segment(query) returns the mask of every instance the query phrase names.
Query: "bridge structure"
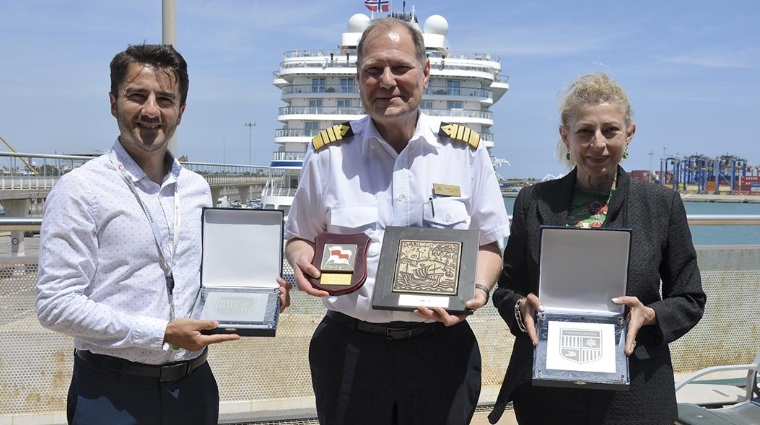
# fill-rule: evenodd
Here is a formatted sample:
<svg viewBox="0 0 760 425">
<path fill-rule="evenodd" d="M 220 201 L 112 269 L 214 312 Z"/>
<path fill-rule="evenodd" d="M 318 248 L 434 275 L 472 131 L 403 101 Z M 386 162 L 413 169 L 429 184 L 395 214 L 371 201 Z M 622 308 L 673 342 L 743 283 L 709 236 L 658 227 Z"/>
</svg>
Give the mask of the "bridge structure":
<svg viewBox="0 0 760 425">
<path fill-rule="evenodd" d="M 95 158 L 99 155 L 65 155 L 10 152 L 0 152 L 0 202 L 7 217 L 23 218 L 41 215 L 44 202 L 49 192 L 61 176 Z M 223 196 L 230 196 L 236 199 L 244 200 L 257 198 L 265 185 L 269 175 L 269 167 L 260 166 L 183 161 L 182 166 L 203 176 L 209 184 L 214 202 Z M 38 226 L 18 224 L 11 232 L 13 255 L 24 255 L 24 235 L 26 231 L 36 230 Z"/>
</svg>

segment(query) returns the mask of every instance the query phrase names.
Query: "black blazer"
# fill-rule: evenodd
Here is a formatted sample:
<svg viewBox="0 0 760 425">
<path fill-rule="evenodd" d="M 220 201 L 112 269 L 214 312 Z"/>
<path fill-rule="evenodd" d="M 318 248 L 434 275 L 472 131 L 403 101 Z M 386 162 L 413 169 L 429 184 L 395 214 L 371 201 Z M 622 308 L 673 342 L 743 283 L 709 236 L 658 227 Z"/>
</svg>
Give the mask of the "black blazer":
<svg viewBox="0 0 760 425">
<path fill-rule="evenodd" d="M 634 361 L 670 355 L 667 345 L 682 336 L 698 323 L 704 311 L 706 296 L 701 287 L 701 278 L 683 204 L 677 192 L 658 185 L 632 180 L 622 168 L 618 167 L 618 186 L 610 200 L 604 228 L 632 228 L 631 252 L 626 295 L 638 297 L 643 304 L 656 310 L 657 325 L 641 327 L 636 339 L 636 347 L 630 361 Z M 514 306 L 519 299 L 531 292 L 540 296 L 538 289 L 540 225 L 565 225 L 576 179 L 575 169 L 563 178 L 536 184 L 522 189 L 515 202 L 510 234 L 504 254 L 504 268 L 493 297 L 494 304 L 516 338 L 511 358 L 500 393 L 491 416 L 498 419 L 517 385 L 531 379 L 533 347 L 527 335 L 519 330 L 514 317 Z M 648 390 L 636 388 L 632 384 L 630 392 Z"/>
</svg>

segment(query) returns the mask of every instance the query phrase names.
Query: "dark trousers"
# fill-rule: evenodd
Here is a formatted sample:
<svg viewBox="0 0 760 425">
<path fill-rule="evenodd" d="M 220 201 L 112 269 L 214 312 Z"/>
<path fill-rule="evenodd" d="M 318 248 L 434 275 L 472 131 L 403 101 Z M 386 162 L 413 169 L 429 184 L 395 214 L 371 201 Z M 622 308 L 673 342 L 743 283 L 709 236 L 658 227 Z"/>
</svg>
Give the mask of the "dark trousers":
<svg viewBox="0 0 760 425">
<path fill-rule="evenodd" d="M 629 391 L 601 390 L 532 386 L 530 381 L 519 385 L 513 393 L 513 403 L 517 422 L 521 425 L 672 425 L 677 415 L 673 371 L 669 358 L 665 356 L 647 360 L 630 359 L 630 368 L 631 384 Z"/>
<path fill-rule="evenodd" d="M 418 425 L 422 424 L 441 425 L 467 425 L 472 419 L 481 389 L 481 358 L 475 335 L 466 321 L 448 329 L 441 324 L 419 336 L 402 340 L 389 340 L 381 335 L 350 329 L 326 316 L 315 330 L 310 347 L 309 358 L 319 420 L 321 425 Z"/>
<path fill-rule="evenodd" d="M 103 369 L 87 362 L 75 355 L 73 373 L 67 401 L 67 416 L 69 424 L 82 425 L 173 425 L 199 424 L 218 425 L 219 397 L 217 383 L 207 362 L 196 369 L 187 378 L 166 382 L 159 382 L 155 379 L 122 374 Z"/>
</svg>

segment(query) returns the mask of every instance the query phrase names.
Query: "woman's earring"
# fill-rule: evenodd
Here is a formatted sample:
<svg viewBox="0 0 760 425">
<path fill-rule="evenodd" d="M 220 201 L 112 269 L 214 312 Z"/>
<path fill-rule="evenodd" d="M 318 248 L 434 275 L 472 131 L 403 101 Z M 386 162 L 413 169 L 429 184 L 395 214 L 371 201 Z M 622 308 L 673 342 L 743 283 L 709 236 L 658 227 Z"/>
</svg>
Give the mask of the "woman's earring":
<svg viewBox="0 0 760 425">
<path fill-rule="evenodd" d="M 570 160 L 570 155 L 569 151 L 568 151 L 565 156 L 566 160 Z"/>
<path fill-rule="evenodd" d="M 622 157 L 623 159 L 627 159 L 629 157 L 629 153 L 628 153 L 627 149 L 626 149 L 623 154 Z"/>
</svg>

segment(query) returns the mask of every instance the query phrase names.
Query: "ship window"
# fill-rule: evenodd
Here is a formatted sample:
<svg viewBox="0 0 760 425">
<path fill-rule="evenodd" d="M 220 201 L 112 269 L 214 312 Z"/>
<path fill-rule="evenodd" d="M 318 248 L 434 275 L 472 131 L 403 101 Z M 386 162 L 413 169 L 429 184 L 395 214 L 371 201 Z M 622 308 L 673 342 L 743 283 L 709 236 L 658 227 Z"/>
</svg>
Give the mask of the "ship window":
<svg viewBox="0 0 760 425">
<path fill-rule="evenodd" d="M 322 99 L 309 99 L 309 107 L 321 107 L 323 106 L 323 102 Z"/>
<path fill-rule="evenodd" d="M 463 108 L 463 102 L 459 101 L 448 101 L 447 104 L 448 109 L 453 110 L 462 110 Z"/>
<path fill-rule="evenodd" d="M 341 78 L 340 81 L 340 87 L 341 93 L 354 93 L 355 91 L 355 79 L 353 78 Z"/>
<path fill-rule="evenodd" d="M 318 121 L 306 121 L 305 120 L 304 125 L 306 136 L 310 136 L 312 137 L 318 134 L 320 130 Z"/>
<path fill-rule="evenodd" d="M 353 106 L 352 104 L 352 100 L 350 99 L 338 99 L 337 101 L 337 105 L 340 109 L 340 107 L 349 108 Z"/>
<path fill-rule="evenodd" d="M 447 80 L 447 91 L 449 95 L 460 95 L 460 86 L 461 82 L 457 80 Z"/>
<path fill-rule="evenodd" d="M 324 78 L 313 78 L 312 81 L 312 92 L 317 93 L 324 93 L 326 88 L 326 79 Z"/>
<path fill-rule="evenodd" d="M 421 109 L 432 110 L 433 108 L 433 101 L 421 101 L 420 106 Z"/>
</svg>

